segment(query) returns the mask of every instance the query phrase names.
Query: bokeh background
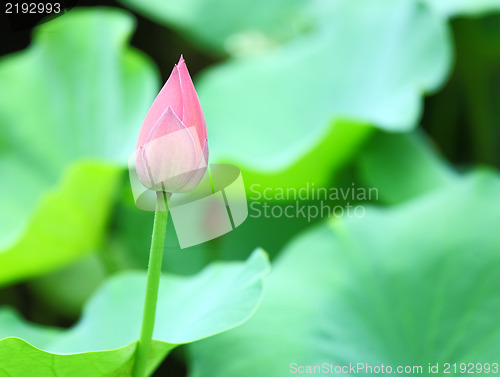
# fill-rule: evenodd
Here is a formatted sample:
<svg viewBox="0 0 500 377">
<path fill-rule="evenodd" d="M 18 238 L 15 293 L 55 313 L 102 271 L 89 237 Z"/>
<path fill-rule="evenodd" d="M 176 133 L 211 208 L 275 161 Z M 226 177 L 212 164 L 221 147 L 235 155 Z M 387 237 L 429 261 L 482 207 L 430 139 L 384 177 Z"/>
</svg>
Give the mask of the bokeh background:
<svg viewBox="0 0 500 377">
<path fill-rule="evenodd" d="M 153 217 L 134 206 L 125 165 L 147 110 L 182 53 L 198 90 L 207 121 L 211 163 L 231 163 L 241 168 L 251 206 L 253 190 L 299 189 L 311 184 L 325 188 L 377 187 L 378 200 L 354 199 L 327 200 L 327 205 L 361 205 L 367 210 L 363 218 L 250 217 L 239 228 L 221 238 L 181 251 L 172 227 L 168 227 L 164 271 L 189 276 L 216 260 L 243 260 L 258 246 L 270 255 L 273 267 L 264 299 L 255 316 L 242 327 L 175 351 L 159 368 L 157 376 L 286 376 L 289 363 L 384 362 L 409 365 L 442 362 L 499 362 L 500 250 L 500 2 L 492 0 L 330 0 L 187 0 L 182 2 L 124 0 L 97 2 L 82 1 L 64 15 L 32 30 L 7 34 L 0 46 L 0 305 L 13 307 L 27 320 L 41 325 L 68 327 L 77 322 L 86 301 L 107 278 L 121 270 L 146 269 Z M 275 199 L 259 201 L 283 208 L 297 203 Z M 299 200 L 301 206 L 319 206 L 320 200 Z"/>
</svg>

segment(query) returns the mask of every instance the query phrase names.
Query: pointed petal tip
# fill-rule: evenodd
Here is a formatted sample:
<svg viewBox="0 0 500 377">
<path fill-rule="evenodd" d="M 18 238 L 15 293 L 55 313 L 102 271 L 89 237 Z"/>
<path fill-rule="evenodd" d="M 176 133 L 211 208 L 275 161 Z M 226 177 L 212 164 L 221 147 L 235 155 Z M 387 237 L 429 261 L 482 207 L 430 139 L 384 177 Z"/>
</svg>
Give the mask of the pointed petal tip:
<svg viewBox="0 0 500 377">
<path fill-rule="evenodd" d="M 177 62 L 178 65 L 185 62 L 184 57 L 183 59 L 183 54 L 181 54 L 180 57 L 178 64 Z"/>
</svg>

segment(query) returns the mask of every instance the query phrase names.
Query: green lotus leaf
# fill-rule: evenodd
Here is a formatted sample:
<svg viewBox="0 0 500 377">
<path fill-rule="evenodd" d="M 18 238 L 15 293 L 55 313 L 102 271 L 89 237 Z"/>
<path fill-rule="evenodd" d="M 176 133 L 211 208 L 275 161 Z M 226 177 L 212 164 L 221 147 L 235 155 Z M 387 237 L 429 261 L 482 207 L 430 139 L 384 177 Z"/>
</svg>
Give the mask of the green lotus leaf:
<svg viewBox="0 0 500 377">
<path fill-rule="evenodd" d="M 365 217 L 324 223 L 300 236 L 290 244 L 275 263 L 268 281 L 265 299 L 252 319 L 239 328 L 190 346 L 190 377 L 218 376 L 273 377 L 289 376 L 298 367 L 329 365 L 340 366 L 359 363 L 390 366 L 395 371 L 398 366 L 422 366 L 426 375 L 428 364 L 439 363 L 442 376 L 444 363 L 497 363 L 500 350 L 500 333 L 498 329 L 498 314 L 500 310 L 500 240 L 497 229 L 500 222 L 500 176 L 492 171 L 478 171 L 451 185 L 447 185 L 400 205 L 388 208 L 367 207 Z M 348 371 L 343 375 L 353 375 Z"/>
<path fill-rule="evenodd" d="M 2 181 L 0 188 L 0 207 L 4 215 L 0 216 L 0 285 L 39 275 L 75 260 L 98 246 L 113 202 L 114 191 L 129 155 L 134 149 L 137 132 L 149 105 L 153 100 L 158 83 L 156 73 L 150 61 L 141 53 L 126 44 L 134 26 L 133 18 L 123 11 L 103 8 L 75 10 L 36 28 L 30 48 L 0 59 L 0 174 Z"/>
<path fill-rule="evenodd" d="M 32 375 L 47 377 L 73 376 L 94 377 L 129 376 L 133 364 L 135 347 L 139 338 L 146 281 L 146 272 L 123 272 L 108 279 L 87 304 L 81 319 L 71 329 L 50 328 L 28 323 L 11 309 L 3 307 L 0 312 L 0 376 L 14 377 Z M 263 251 L 257 250 L 244 262 L 229 262 L 212 264 L 197 275 L 189 276 L 164 275 L 161 279 L 153 344 L 148 365 L 149 375 L 170 351 L 181 344 L 189 343 L 234 328 L 247 320 L 253 313 L 260 302 L 263 291 L 263 279 L 269 268 L 267 256 Z"/>
<path fill-rule="evenodd" d="M 395 134 L 379 132 L 371 138 L 357 157 L 357 169 L 359 177 L 365 187 L 376 187 L 381 203 L 395 204 L 409 200 L 445 185 L 457 184 L 458 174 L 444 161 L 430 141 L 422 132 L 415 131 L 410 133 Z"/>
<path fill-rule="evenodd" d="M 177 2 L 157 0 L 120 0 L 122 4 L 126 5 L 143 15 L 177 30 L 201 47 L 213 54 L 231 53 L 267 49 L 287 40 L 307 29 L 310 20 L 302 11 L 308 3 L 304 0 L 275 0 L 271 2 L 264 0 L 247 1 L 243 0 L 186 0 L 182 2 Z"/>
<path fill-rule="evenodd" d="M 486 14 L 500 10 L 500 3 L 495 0 L 425 0 L 429 5 L 436 9 L 437 12 L 446 17 L 463 16 L 473 16 Z"/>
<path fill-rule="evenodd" d="M 209 127 L 212 159 L 236 163 L 245 170 L 246 184 L 268 182 L 269 186 L 284 185 L 302 186 L 309 180 L 319 185 L 328 182 L 337 169 L 349 161 L 375 127 L 391 132 L 415 129 L 422 110 L 422 96 L 439 88 L 449 71 L 451 59 L 451 44 L 447 24 L 428 7 L 409 1 L 384 0 L 375 2 L 351 0 L 336 2 L 328 9 L 321 9 L 323 15 L 316 29 L 308 34 L 266 53 L 228 61 L 205 71 L 199 78 L 198 89 Z M 273 174 L 280 179 L 268 179 Z"/>
</svg>

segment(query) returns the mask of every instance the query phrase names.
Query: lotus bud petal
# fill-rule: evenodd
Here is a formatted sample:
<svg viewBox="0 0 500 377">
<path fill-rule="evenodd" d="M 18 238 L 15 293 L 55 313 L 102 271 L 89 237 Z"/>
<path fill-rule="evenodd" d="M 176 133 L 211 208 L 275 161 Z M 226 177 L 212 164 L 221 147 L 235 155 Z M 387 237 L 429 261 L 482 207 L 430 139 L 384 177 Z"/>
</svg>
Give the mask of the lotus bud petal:
<svg viewBox="0 0 500 377">
<path fill-rule="evenodd" d="M 188 192 L 195 188 L 201 180 L 207 169 L 208 157 L 208 148 L 206 124 L 199 100 L 182 55 L 178 63 L 174 68 L 169 78 L 154 101 L 145 118 L 139 133 L 136 151 L 136 167 L 138 178 L 143 185 L 151 190 L 175 193 Z"/>
</svg>

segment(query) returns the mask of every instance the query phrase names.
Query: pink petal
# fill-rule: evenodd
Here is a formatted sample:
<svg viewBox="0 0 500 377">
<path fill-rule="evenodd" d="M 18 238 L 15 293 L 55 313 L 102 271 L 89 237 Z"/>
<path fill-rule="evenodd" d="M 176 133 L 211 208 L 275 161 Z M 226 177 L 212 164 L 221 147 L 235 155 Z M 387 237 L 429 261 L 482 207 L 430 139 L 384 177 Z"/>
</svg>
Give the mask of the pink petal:
<svg viewBox="0 0 500 377">
<path fill-rule="evenodd" d="M 194 129 L 188 130 L 169 106 L 155 125 L 148 136 L 144 145 L 138 148 L 136 167 L 139 179 L 144 186 L 156 191 L 164 190 L 168 192 L 177 192 L 178 188 L 184 186 L 191 175 L 198 165 L 197 155 L 191 132 L 195 132 Z"/>
<path fill-rule="evenodd" d="M 182 93 L 183 113 L 181 118 L 183 123 L 186 125 L 195 127 L 201 147 L 207 137 L 207 133 L 205 119 L 202 111 L 200 102 L 184 60 L 182 55 L 177 65 L 179 72 L 181 89 Z"/>
<path fill-rule="evenodd" d="M 173 69 L 169 78 L 155 99 L 144 119 L 138 138 L 137 147 L 142 146 L 146 141 L 146 139 L 154 126 L 168 107 L 170 107 L 180 120 L 183 116 L 183 108 L 181 87 L 179 70 L 176 64 Z"/>
<path fill-rule="evenodd" d="M 205 174 L 207 169 L 208 163 L 208 147 L 207 140 L 205 139 L 203 148 L 202 153 L 195 168 L 192 173 L 188 178 L 183 186 L 178 188 L 176 192 L 181 193 L 188 192 L 194 189 L 199 183 Z"/>
</svg>

